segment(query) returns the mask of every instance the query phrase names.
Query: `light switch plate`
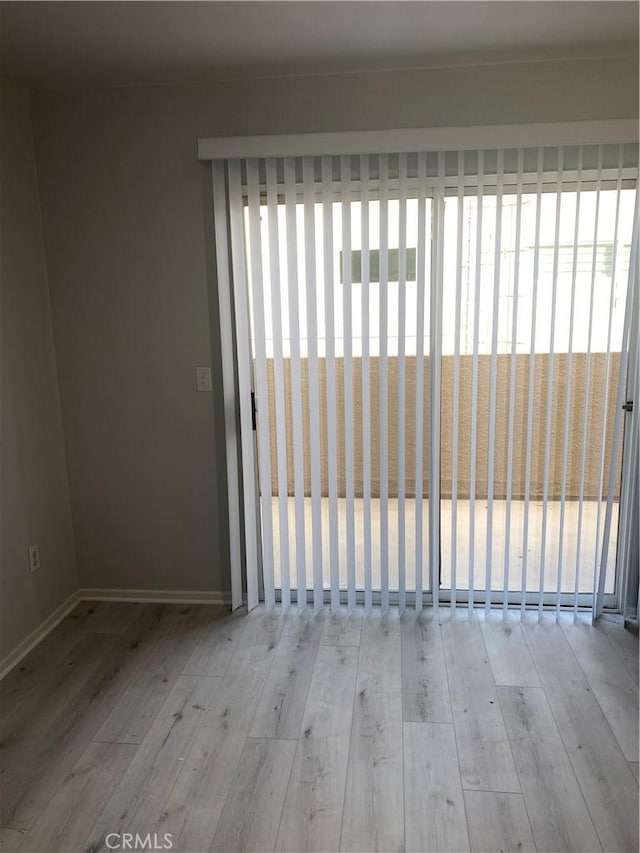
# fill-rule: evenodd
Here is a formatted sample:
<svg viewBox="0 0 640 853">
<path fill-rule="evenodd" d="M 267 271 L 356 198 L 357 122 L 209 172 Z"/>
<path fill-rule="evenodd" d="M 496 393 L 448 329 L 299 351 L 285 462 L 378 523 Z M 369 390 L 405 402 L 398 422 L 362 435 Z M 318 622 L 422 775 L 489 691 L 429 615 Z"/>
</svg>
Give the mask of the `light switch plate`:
<svg viewBox="0 0 640 853">
<path fill-rule="evenodd" d="M 196 387 L 198 392 L 209 392 L 212 390 L 211 371 L 211 367 L 196 367 Z"/>
<path fill-rule="evenodd" d="M 29 546 L 28 551 L 28 555 L 29 565 L 31 572 L 33 572 L 40 568 L 40 562 L 39 547 L 37 544 Z"/>
</svg>

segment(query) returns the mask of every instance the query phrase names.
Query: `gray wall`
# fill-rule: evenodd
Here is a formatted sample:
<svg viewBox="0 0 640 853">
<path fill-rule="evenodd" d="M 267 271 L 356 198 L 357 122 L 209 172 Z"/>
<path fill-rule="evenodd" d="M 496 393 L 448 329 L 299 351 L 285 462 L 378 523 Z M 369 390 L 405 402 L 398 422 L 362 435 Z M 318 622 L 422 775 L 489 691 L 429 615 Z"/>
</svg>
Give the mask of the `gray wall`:
<svg viewBox="0 0 640 853">
<path fill-rule="evenodd" d="M 240 81 L 212 86 L 142 88 L 42 94 L 34 99 L 34 129 L 42 198 L 45 239 L 52 298 L 80 582 L 82 586 L 184 589 L 225 589 L 229 587 L 227 544 L 223 445 L 220 439 L 220 374 L 214 360 L 214 396 L 194 393 L 193 367 L 210 362 L 209 318 L 205 229 L 207 172 L 195 159 L 195 139 L 204 136 L 578 120 L 637 116 L 637 70 L 635 58 L 543 62 L 461 68 Z"/>
<path fill-rule="evenodd" d="M 0 318 L 1 366 L 0 387 L 1 442 L 0 459 L 0 657 L 4 657 L 78 588 L 77 578 L 51 316 L 32 135 L 28 92 L 4 81 L 0 85 Z M 32 574 L 28 567 L 27 548 L 36 542 L 40 546 L 41 568 Z"/>
</svg>

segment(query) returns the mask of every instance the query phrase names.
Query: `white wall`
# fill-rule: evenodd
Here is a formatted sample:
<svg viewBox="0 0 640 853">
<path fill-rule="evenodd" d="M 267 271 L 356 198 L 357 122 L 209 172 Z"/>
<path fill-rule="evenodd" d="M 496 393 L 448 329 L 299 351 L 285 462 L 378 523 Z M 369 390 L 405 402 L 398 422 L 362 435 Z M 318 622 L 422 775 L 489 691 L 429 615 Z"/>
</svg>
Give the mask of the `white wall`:
<svg viewBox="0 0 640 853">
<path fill-rule="evenodd" d="M 78 587 L 73 542 L 69 495 L 50 308 L 28 93 L 4 80 L 0 85 L 0 280 L 1 352 L 0 403 L 1 425 L 0 478 L 0 658 L 9 653 Z M 41 568 L 32 574 L 28 568 L 27 549 L 33 542 L 40 546 Z"/>
<path fill-rule="evenodd" d="M 221 406 L 219 371 L 214 363 L 215 395 L 195 394 L 193 367 L 208 363 L 218 340 L 210 340 L 205 212 L 208 206 L 206 169 L 196 161 L 195 137 L 204 136 L 620 118 L 637 116 L 637 65 L 634 57 L 344 75 L 240 81 L 212 86 L 142 88 L 42 94 L 34 99 L 34 130 L 41 188 L 46 249 L 52 299 L 79 571 L 82 586 L 200 589 L 225 589 L 229 587 L 224 476 L 216 460 L 225 458 L 220 436 Z"/>
</svg>

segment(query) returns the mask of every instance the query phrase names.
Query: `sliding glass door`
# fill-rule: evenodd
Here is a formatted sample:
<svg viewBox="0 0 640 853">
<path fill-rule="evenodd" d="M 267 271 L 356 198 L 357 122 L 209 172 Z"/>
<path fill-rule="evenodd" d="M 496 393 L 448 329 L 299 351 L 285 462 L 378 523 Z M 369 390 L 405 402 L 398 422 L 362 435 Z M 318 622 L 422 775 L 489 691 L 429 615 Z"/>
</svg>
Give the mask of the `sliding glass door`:
<svg viewBox="0 0 640 853">
<path fill-rule="evenodd" d="M 561 152 L 539 152 L 535 177 L 524 173 L 524 151 L 516 152 L 515 168 L 506 173 L 504 155 L 499 151 L 495 164 L 496 177 L 484 188 L 480 161 L 477 190 L 465 191 L 460 180 L 458 192 L 445 200 L 445 272 L 442 357 L 442 583 L 453 597 L 497 603 L 591 604 L 599 568 L 606 500 L 610 500 L 613 514 L 604 591 L 614 593 L 617 519 L 621 458 L 612 442 L 623 335 L 636 189 L 624 187 L 622 168 L 603 181 L 603 150 L 574 152 L 566 175 Z M 608 493 L 611 466 L 615 468 L 613 494 Z M 465 159 L 460 155 L 460 174 L 464 175 Z M 585 155 L 593 158 L 585 168 Z"/>
<path fill-rule="evenodd" d="M 621 457 L 615 426 L 617 394 L 624 372 L 631 317 L 627 297 L 636 187 L 635 146 L 589 146 L 568 148 L 266 159 L 214 163 L 214 195 L 220 222 L 227 225 L 238 359 L 247 576 L 255 572 L 250 598 L 285 602 L 416 606 L 443 601 L 460 606 L 592 606 L 606 537 L 604 592 L 613 601 Z"/>
</svg>

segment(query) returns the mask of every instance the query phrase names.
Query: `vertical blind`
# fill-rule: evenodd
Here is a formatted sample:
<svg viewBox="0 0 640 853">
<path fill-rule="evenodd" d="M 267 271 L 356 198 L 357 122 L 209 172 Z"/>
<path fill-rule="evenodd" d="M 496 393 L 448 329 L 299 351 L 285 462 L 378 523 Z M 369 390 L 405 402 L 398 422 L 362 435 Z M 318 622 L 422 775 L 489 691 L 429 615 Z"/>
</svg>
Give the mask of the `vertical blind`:
<svg viewBox="0 0 640 853">
<path fill-rule="evenodd" d="M 225 160 L 212 163 L 218 276 L 223 331 L 229 338 L 234 324 L 241 425 L 239 447 L 233 438 L 235 413 L 229 396 L 227 458 L 231 492 L 242 499 L 247 601 L 307 605 L 424 605 L 528 607 L 600 606 L 613 592 L 626 370 L 635 291 L 636 222 L 637 145 L 601 146 Z M 233 517 L 230 532 L 235 574 L 234 601 L 239 601 L 240 523 Z M 224 384 L 236 381 L 228 368 Z"/>
</svg>

